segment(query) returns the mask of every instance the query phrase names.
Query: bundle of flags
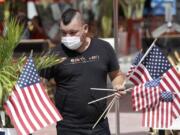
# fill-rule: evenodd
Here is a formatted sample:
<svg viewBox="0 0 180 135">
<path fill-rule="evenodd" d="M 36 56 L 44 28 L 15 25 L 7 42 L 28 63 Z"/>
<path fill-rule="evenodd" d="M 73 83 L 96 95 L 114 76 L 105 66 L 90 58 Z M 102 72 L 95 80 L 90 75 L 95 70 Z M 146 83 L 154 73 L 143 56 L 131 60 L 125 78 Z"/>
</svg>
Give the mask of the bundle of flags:
<svg viewBox="0 0 180 135">
<path fill-rule="evenodd" d="M 45 89 L 42 84 L 40 80 L 40 78 L 34 64 L 32 57 L 29 57 L 15 86 L 13 91 L 4 105 L 5 110 L 9 116 L 11 120 L 12 123 L 16 129 L 19 135 L 27 135 L 50 125 L 57 122 L 58 121 L 62 120 L 62 117 L 52 102 L 49 98 L 45 91 Z"/>
<path fill-rule="evenodd" d="M 174 119 L 175 120 L 179 115 L 180 117 L 180 74 L 177 68 L 177 67 L 171 65 L 166 57 L 163 53 L 161 49 L 155 45 L 154 45 L 142 62 L 140 64 L 139 62 L 142 58 L 143 54 L 139 53 L 133 64 L 127 74 L 129 78 L 129 80 L 133 82 L 135 86 L 132 91 L 132 104 L 134 111 L 138 111 L 142 110 L 143 114 L 143 126 L 147 127 L 158 128 L 167 128 L 171 126 Z"/>
</svg>

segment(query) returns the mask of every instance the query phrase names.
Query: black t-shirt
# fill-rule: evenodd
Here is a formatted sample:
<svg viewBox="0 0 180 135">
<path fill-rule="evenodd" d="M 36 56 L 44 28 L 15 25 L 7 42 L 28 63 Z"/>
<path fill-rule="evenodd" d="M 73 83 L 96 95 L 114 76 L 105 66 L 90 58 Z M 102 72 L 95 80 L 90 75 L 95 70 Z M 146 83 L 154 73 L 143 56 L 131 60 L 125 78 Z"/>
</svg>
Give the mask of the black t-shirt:
<svg viewBox="0 0 180 135">
<path fill-rule="evenodd" d="M 90 90 L 90 88 L 107 88 L 107 74 L 112 71 L 119 70 L 119 66 L 117 58 L 113 49 L 110 44 L 102 40 L 98 39 L 92 39 L 90 45 L 87 50 L 82 53 L 75 52 L 68 49 L 62 45 L 58 46 L 53 52 L 58 53 L 61 57 L 66 57 L 66 60 L 59 64 L 47 69 L 41 71 L 40 75 L 48 79 L 54 78 L 57 86 L 55 96 L 55 103 L 57 108 L 58 108 L 64 119 L 62 122 L 58 123 L 63 126 L 74 127 L 92 127 L 92 126 L 103 112 L 106 106 L 106 100 L 100 101 L 94 104 L 88 105 L 88 102 L 107 95 L 107 93 L 102 91 L 98 91 Z"/>
</svg>

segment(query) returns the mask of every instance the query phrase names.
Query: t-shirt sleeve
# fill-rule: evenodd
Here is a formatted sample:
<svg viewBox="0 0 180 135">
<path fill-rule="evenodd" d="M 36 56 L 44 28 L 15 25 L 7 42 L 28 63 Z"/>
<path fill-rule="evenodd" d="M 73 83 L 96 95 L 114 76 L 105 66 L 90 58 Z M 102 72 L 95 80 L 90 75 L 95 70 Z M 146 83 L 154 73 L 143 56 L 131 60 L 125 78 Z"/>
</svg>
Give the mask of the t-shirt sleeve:
<svg viewBox="0 0 180 135">
<path fill-rule="evenodd" d="M 108 59 L 108 72 L 110 72 L 114 71 L 119 70 L 119 63 L 115 52 L 113 48 L 109 43 L 107 47 Z"/>
<path fill-rule="evenodd" d="M 58 65 L 53 65 L 53 66 L 45 68 L 39 70 L 39 74 L 41 78 L 42 77 L 48 79 L 48 80 L 54 77 L 56 69 L 56 66 Z M 53 48 L 52 50 L 49 50 L 48 54 L 51 55 L 58 55 L 59 54 L 57 48 Z"/>
<path fill-rule="evenodd" d="M 41 78 L 42 77 L 48 79 L 48 80 L 54 77 L 54 66 L 48 68 L 46 68 L 39 70 L 39 74 Z"/>
</svg>

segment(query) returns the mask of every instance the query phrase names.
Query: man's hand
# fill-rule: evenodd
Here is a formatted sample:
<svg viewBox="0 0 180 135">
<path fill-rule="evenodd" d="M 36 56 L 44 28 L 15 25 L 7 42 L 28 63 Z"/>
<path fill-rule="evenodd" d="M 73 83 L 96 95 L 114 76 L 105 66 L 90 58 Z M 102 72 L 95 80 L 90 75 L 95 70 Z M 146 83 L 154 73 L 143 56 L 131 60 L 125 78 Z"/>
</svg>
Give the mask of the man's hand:
<svg viewBox="0 0 180 135">
<path fill-rule="evenodd" d="M 125 87 L 121 85 L 117 85 L 113 87 L 113 89 L 117 90 L 116 94 L 119 98 L 120 97 L 126 94 L 125 90 L 124 92 Z"/>
<path fill-rule="evenodd" d="M 125 80 L 125 74 L 118 70 L 116 71 L 114 71 L 109 73 L 110 77 L 110 78 L 112 82 L 113 89 L 117 90 L 116 94 L 118 97 L 122 97 L 121 96 L 126 94 L 125 90 L 124 92 L 125 86 L 124 88 L 123 84 Z"/>
</svg>

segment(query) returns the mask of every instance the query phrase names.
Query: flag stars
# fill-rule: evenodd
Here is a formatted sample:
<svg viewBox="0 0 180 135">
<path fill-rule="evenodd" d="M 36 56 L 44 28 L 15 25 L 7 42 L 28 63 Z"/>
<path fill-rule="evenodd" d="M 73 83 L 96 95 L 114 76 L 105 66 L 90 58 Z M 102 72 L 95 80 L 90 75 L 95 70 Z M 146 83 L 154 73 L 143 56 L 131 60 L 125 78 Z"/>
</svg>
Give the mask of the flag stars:
<svg viewBox="0 0 180 135">
<path fill-rule="evenodd" d="M 35 66 L 32 60 L 28 60 L 29 62 L 28 61 L 24 67 L 24 70 L 23 70 L 21 75 L 20 76 L 18 81 L 18 85 L 21 87 L 25 87 L 29 85 L 31 85 L 35 83 L 40 82 L 40 78 L 39 77 L 36 68 L 35 70 Z"/>
<path fill-rule="evenodd" d="M 160 76 L 167 70 L 171 67 L 170 63 L 166 60 L 166 58 L 163 53 L 162 53 L 158 47 L 154 47 L 151 52 L 147 55 L 145 59 L 145 60 L 141 63 L 147 67 L 148 71 L 150 71 L 150 73 L 153 79 L 158 78 Z"/>
</svg>

